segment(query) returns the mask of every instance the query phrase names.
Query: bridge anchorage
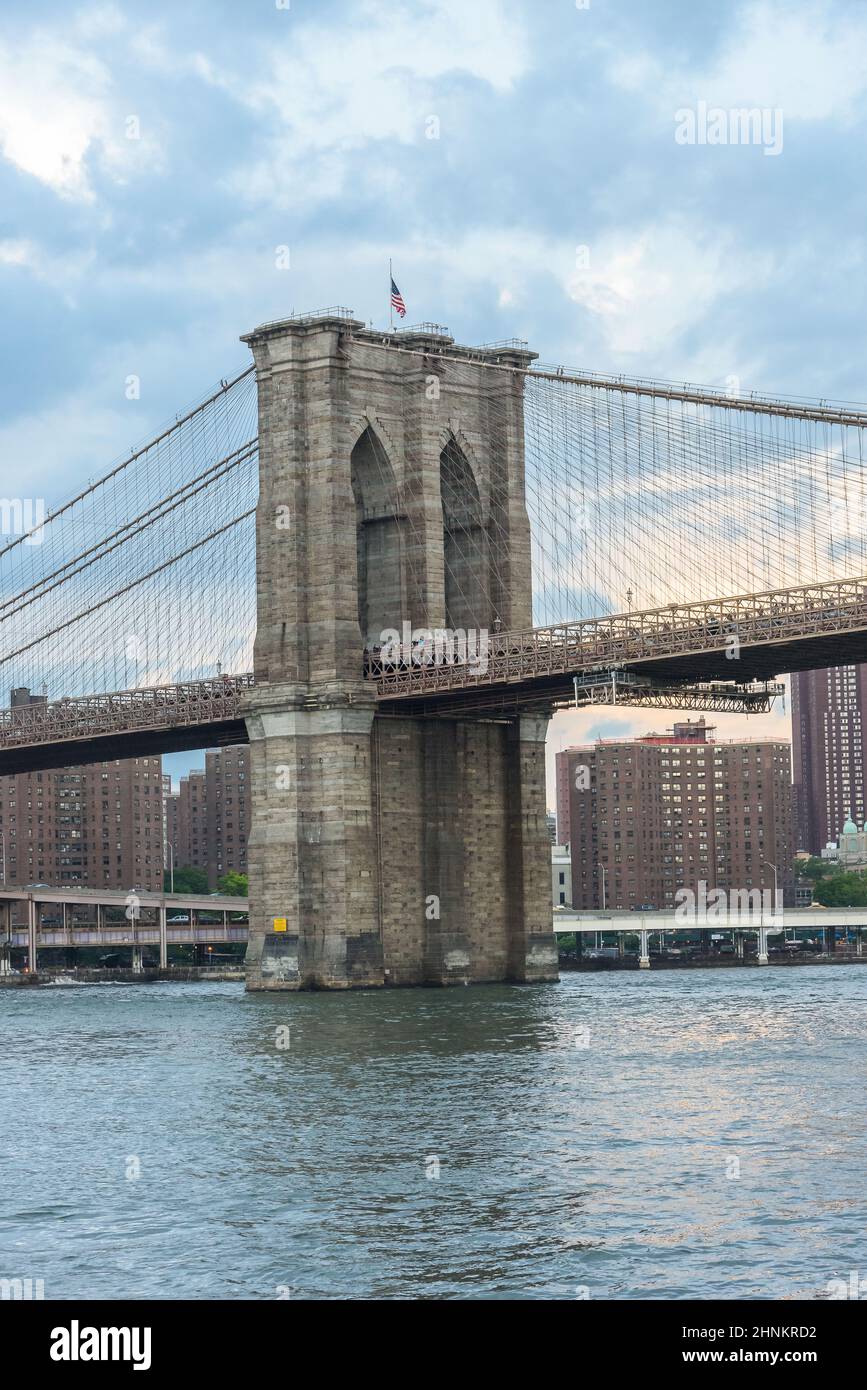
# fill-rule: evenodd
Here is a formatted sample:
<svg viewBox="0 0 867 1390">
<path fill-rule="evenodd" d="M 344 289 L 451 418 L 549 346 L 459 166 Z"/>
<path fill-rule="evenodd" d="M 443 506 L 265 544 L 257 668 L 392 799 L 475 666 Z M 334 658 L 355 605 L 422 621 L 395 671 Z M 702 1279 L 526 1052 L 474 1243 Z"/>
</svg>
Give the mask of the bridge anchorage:
<svg viewBox="0 0 867 1390">
<path fill-rule="evenodd" d="M 0 774 L 249 739 L 251 745 L 250 934 L 246 973 L 250 990 L 554 980 L 558 969 L 551 915 L 544 762 L 545 731 L 554 709 L 594 704 L 761 712 L 782 695 L 781 672 L 867 660 L 867 489 L 862 453 L 867 414 L 855 409 L 543 368 L 521 341 L 463 348 L 436 324 L 385 334 L 367 330 L 348 310 L 335 309 L 263 325 L 245 338 L 254 362 L 215 392 L 0 550 L 0 675 L 17 696 L 0 718 Z"/>
</svg>

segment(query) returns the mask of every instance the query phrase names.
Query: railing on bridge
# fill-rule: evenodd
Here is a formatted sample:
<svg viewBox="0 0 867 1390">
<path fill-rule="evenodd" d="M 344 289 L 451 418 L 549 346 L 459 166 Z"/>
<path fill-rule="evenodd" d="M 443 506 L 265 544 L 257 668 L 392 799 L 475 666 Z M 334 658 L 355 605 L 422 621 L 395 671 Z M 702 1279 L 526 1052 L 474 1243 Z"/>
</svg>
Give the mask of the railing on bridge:
<svg viewBox="0 0 867 1390">
<path fill-rule="evenodd" d="M 197 681 L 67 699 L 56 702 L 31 704 L 0 711 L 0 748 L 11 749 L 18 747 L 88 740 L 104 736 L 187 726 L 203 726 L 241 719 L 243 697 L 253 683 L 252 673 Z"/>
<path fill-rule="evenodd" d="M 725 658 L 779 645 L 782 650 L 776 669 L 786 671 L 786 643 L 867 632 L 867 576 L 850 579 L 630 613 L 523 631 L 492 633 L 475 650 L 475 661 L 435 642 L 422 653 L 414 648 L 388 660 L 375 651 L 365 656 L 365 673 L 382 703 L 421 698 L 432 711 L 440 699 L 444 709 L 455 709 L 448 697 L 462 696 L 463 712 L 483 711 L 493 689 L 522 687 L 527 699 L 562 701 L 569 681 L 594 673 L 591 695 L 598 699 L 601 681 L 620 671 L 616 697 L 627 703 L 674 703 L 685 708 L 765 708 L 782 690 L 765 682 L 735 684 L 739 663 Z M 202 729 L 243 721 L 254 675 L 244 674 L 24 706 L 0 712 L 0 753 L 48 745 L 62 746 L 147 731 Z M 655 664 L 706 654 L 718 657 L 720 682 L 680 677 L 656 689 L 650 675 Z M 630 672 L 642 671 L 645 688 L 630 687 Z"/>
<path fill-rule="evenodd" d="M 375 651 L 367 656 L 367 674 L 383 699 L 410 698 L 501 684 L 521 683 L 549 676 L 576 674 L 595 669 L 609 669 L 705 653 L 741 653 L 748 648 L 867 629 L 867 575 L 855 578 L 629 613 L 523 631 L 488 634 L 483 647 L 478 641 L 474 661 L 449 659 L 448 639 L 433 634 L 433 642 L 389 660 Z M 732 679 L 738 667 L 732 664 Z"/>
</svg>

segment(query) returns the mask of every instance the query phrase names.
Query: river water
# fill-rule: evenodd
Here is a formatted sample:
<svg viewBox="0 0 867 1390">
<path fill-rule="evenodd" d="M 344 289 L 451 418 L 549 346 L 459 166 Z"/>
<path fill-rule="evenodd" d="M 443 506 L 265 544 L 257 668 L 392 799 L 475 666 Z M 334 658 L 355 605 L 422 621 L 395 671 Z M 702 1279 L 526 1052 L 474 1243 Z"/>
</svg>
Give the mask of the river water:
<svg viewBox="0 0 867 1390">
<path fill-rule="evenodd" d="M 858 966 L 566 975 L 560 986 L 249 996 L 236 984 L 83 985 L 0 990 L 0 1278 L 42 1279 L 46 1298 L 770 1298 L 825 1298 L 828 1280 L 867 1273 L 867 1107 L 865 1101 L 867 970 Z"/>
</svg>

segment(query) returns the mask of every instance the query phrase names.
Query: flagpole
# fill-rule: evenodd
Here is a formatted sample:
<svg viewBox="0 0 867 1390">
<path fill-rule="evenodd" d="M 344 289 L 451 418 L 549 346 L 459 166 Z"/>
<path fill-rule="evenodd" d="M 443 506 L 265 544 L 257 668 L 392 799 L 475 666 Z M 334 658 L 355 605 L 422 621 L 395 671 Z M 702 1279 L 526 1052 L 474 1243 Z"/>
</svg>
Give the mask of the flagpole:
<svg viewBox="0 0 867 1390">
<path fill-rule="evenodd" d="M 390 257 L 389 262 L 389 296 L 390 318 L 390 331 L 394 332 L 393 315 L 392 288 L 393 281 L 392 260 Z"/>
</svg>

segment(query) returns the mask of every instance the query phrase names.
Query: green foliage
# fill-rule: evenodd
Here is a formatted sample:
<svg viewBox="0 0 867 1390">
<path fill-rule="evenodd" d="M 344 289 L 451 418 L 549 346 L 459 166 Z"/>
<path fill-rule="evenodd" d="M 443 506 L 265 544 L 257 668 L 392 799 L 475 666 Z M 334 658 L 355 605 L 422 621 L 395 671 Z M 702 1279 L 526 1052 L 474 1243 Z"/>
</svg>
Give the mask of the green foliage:
<svg viewBox="0 0 867 1390">
<path fill-rule="evenodd" d="M 814 890 L 814 899 L 824 906 L 856 907 L 867 906 L 867 875 L 852 872 L 829 874 L 817 881 Z"/>
<path fill-rule="evenodd" d="M 206 870 L 191 866 L 186 866 L 174 869 L 174 892 L 182 894 L 207 894 L 209 890 Z M 164 876 L 164 891 L 171 891 L 172 877 L 170 871 L 165 871 Z"/>
<path fill-rule="evenodd" d="M 248 897 L 248 875 L 234 871 L 230 871 L 219 878 L 217 886 L 220 893 L 229 896 Z"/>
<path fill-rule="evenodd" d="M 815 881 L 834 872 L 835 868 L 834 862 L 826 860 L 814 856 L 806 861 L 795 861 L 794 872 L 796 876 L 809 878 Z"/>
</svg>

